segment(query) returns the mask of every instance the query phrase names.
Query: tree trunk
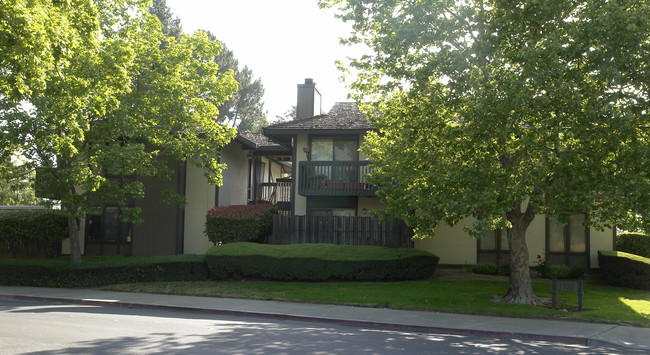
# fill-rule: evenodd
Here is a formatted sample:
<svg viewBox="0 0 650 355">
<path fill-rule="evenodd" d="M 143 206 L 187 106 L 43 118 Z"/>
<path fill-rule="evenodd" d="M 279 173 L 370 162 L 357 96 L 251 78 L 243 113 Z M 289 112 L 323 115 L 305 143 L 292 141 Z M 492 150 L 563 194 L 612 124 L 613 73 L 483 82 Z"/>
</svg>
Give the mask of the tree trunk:
<svg viewBox="0 0 650 355">
<path fill-rule="evenodd" d="M 517 204 L 511 211 L 507 213 L 507 217 L 513 226 L 507 231 L 507 237 L 509 245 L 510 265 L 510 282 L 509 289 L 506 294 L 497 300 L 506 303 L 530 304 L 541 305 L 545 303 L 543 299 L 536 296 L 533 291 L 529 265 L 529 255 L 525 237 L 527 229 L 536 214 L 529 205 L 525 213 L 520 212 L 520 206 Z"/>
<path fill-rule="evenodd" d="M 80 243 L 79 238 L 78 227 L 78 223 L 77 218 L 73 216 L 68 216 L 68 223 L 70 246 L 70 254 L 72 263 L 81 263 L 82 261 Z"/>
</svg>

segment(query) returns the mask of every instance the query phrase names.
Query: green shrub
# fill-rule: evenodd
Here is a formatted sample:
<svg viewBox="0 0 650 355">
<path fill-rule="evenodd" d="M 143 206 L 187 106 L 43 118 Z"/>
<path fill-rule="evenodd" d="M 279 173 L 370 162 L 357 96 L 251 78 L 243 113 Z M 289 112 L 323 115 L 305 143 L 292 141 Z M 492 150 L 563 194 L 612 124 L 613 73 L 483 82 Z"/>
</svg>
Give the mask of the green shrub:
<svg viewBox="0 0 650 355">
<path fill-rule="evenodd" d="M 617 236 L 616 243 L 616 247 L 618 251 L 620 251 L 645 257 L 650 259 L 650 236 L 640 233 L 624 233 Z"/>
<path fill-rule="evenodd" d="M 51 259 L 8 259 L 0 260 L 0 284 L 16 286 L 57 287 L 94 287 L 111 284 L 141 282 L 168 281 L 198 281 L 207 280 L 209 275 L 205 261 L 205 257 L 201 255 L 173 255 L 169 256 L 143 257 L 104 256 L 96 257 L 86 256 L 81 264 L 69 263 L 69 257 L 62 257 Z"/>
<path fill-rule="evenodd" d="M 212 276 L 216 278 L 256 278 L 280 280 L 320 281 L 329 280 L 407 280 L 428 278 L 432 275 L 439 260 L 437 256 L 424 251 L 404 248 L 391 248 L 371 246 L 359 246 L 319 244 L 269 245 L 249 243 L 234 243 L 211 247 L 207 254 L 206 260 Z"/>
<path fill-rule="evenodd" d="M 626 287 L 646 290 L 650 289 L 650 259 L 624 252 L 616 251 L 599 251 L 598 256 L 599 264 L 606 283 L 610 285 Z"/>
<path fill-rule="evenodd" d="M 236 205 L 221 207 L 215 207 L 207 212 L 206 219 L 205 232 L 211 242 L 215 245 L 219 243 L 246 242 L 255 242 L 264 243 L 272 230 L 273 220 L 273 214 L 277 212 L 277 208 L 269 204 L 259 203 L 260 204 L 240 205 Z"/>
<path fill-rule="evenodd" d="M 536 271 L 538 276 L 543 278 L 552 279 L 554 276 L 558 279 L 573 279 L 583 277 L 586 271 L 586 268 L 580 265 L 575 265 L 570 267 L 565 265 L 551 265 L 548 261 L 548 259 L 543 258 L 539 255 L 536 257 L 538 258 L 537 265 L 531 268 Z"/>
<path fill-rule="evenodd" d="M 0 254 L 25 255 L 31 255 L 33 256 L 47 254 L 52 255 L 60 254 L 61 242 L 68 237 L 67 218 L 62 211 L 49 209 L 31 209 L 29 210 L 6 210 L 0 211 Z"/>
</svg>

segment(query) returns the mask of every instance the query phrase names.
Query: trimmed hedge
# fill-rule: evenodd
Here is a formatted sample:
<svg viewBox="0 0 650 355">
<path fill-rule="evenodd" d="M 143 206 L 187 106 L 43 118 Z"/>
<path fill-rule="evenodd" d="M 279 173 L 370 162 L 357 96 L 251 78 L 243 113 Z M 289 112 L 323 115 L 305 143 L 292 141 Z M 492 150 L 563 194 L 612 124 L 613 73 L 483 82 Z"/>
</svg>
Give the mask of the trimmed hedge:
<svg viewBox="0 0 650 355">
<path fill-rule="evenodd" d="M 53 259 L 10 259 L 0 260 L 0 285 L 50 287 L 95 287 L 109 284 L 143 282 L 168 281 L 201 281 L 210 278 L 204 255 L 173 255 L 169 256 L 143 257 L 109 257 L 105 256 L 97 257 L 86 256 L 81 264 L 71 264 L 68 257 L 61 257 Z"/>
<path fill-rule="evenodd" d="M 624 252 L 610 251 L 599 251 L 598 256 L 599 264 L 603 274 L 606 283 L 610 285 L 649 290 L 650 288 L 650 259 Z"/>
<path fill-rule="evenodd" d="M 277 212 L 277 208 L 265 203 L 257 203 L 259 204 L 223 206 L 215 207 L 208 211 L 206 216 L 205 233 L 213 244 L 239 242 L 257 242 L 264 243 L 272 230 L 273 222 L 272 215 Z"/>
<path fill-rule="evenodd" d="M 650 259 L 650 236 L 640 233 L 624 233 L 617 236 L 616 243 L 616 247 L 618 251 L 620 251 L 645 257 Z"/>
<path fill-rule="evenodd" d="M 47 209 L 31 209 L 27 210 L 4 210 L 0 211 L 0 254 L 23 255 L 37 256 L 38 255 L 58 255 L 60 252 L 61 242 L 68 237 L 68 233 L 67 218 L 63 212 L 59 210 Z"/>
<path fill-rule="evenodd" d="M 411 280 L 428 278 L 433 274 L 440 258 L 430 253 L 416 249 L 321 244 L 266 245 L 251 243 L 233 243 L 212 247 L 205 257 L 212 276 L 218 279 L 231 278 L 256 278 L 278 280 L 320 281 L 331 280 L 350 280 L 365 281 L 388 280 Z"/>
</svg>

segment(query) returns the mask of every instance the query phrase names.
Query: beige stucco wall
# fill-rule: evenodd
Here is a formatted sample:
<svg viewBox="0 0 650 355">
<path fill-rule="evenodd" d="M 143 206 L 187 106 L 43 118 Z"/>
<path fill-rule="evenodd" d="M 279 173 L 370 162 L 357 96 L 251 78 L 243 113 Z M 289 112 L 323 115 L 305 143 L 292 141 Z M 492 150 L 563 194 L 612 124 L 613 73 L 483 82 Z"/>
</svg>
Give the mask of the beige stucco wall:
<svg viewBox="0 0 650 355">
<path fill-rule="evenodd" d="M 227 168 L 222 172 L 223 178 L 223 184 L 219 190 L 219 206 L 239 205 L 247 204 L 248 165 L 248 151 L 242 149 L 241 143 L 236 142 L 232 142 L 222 149 L 220 162 L 226 164 Z"/>
<path fill-rule="evenodd" d="M 384 206 L 380 201 L 380 199 L 376 197 L 372 197 L 360 196 L 358 199 L 358 216 L 363 217 L 372 217 L 372 211 L 382 210 Z"/>
<path fill-rule="evenodd" d="M 435 236 L 422 239 L 415 239 L 414 244 L 415 248 L 430 252 L 440 257 L 439 264 L 454 265 L 475 264 L 477 259 L 476 253 L 477 249 L 476 241 L 463 231 L 463 227 L 471 223 L 472 219 L 467 218 L 456 225 L 452 227 L 443 222 L 437 227 Z"/>
<path fill-rule="evenodd" d="M 211 245 L 207 237 L 204 233 L 205 217 L 208 210 L 214 207 L 215 191 L 215 186 L 208 183 L 207 179 L 203 174 L 203 170 L 189 163 L 187 167 L 186 184 L 186 206 L 184 210 L 184 239 L 183 252 L 186 254 L 203 254 L 208 250 Z"/>
<path fill-rule="evenodd" d="M 599 232 L 596 228 L 590 228 L 590 264 L 591 268 L 599 268 L 598 257 L 598 250 L 615 250 L 614 230 L 609 228 Z"/>
<path fill-rule="evenodd" d="M 430 238 L 420 239 L 415 240 L 415 248 L 428 251 L 440 257 L 440 264 L 447 265 L 456 265 L 475 264 L 477 260 L 477 241 L 469 236 L 462 228 L 472 223 L 472 218 L 468 218 L 453 227 L 443 223 L 436 229 L 436 235 Z M 545 215 L 538 215 L 527 229 L 527 235 L 526 239 L 529 252 L 529 260 L 531 267 L 537 264 L 537 255 L 543 256 L 545 252 L 545 240 L 546 236 Z M 598 250 L 613 250 L 613 232 L 611 228 L 604 231 L 598 231 L 592 228 L 590 232 L 590 264 L 593 269 L 599 267 L 597 257 Z"/>
</svg>

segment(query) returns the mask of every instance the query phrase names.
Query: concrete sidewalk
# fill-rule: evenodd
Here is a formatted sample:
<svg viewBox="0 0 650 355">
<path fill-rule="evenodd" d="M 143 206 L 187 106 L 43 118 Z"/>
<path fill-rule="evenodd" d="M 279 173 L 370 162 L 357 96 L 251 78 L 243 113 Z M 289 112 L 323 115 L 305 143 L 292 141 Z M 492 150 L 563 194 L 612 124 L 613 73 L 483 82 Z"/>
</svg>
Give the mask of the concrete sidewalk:
<svg viewBox="0 0 650 355">
<path fill-rule="evenodd" d="M 233 316 L 247 316 L 286 320 L 307 321 L 363 327 L 461 335 L 470 335 L 501 338 L 539 340 L 586 345 L 602 346 L 615 345 L 650 351 L 650 328 L 642 328 L 607 324 L 468 315 L 447 313 L 412 311 L 316 304 L 219 298 L 112 292 L 94 290 L 0 286 L 0 299 L 28 300 L 33 301 L 151 309 Z"/>
</svg>

